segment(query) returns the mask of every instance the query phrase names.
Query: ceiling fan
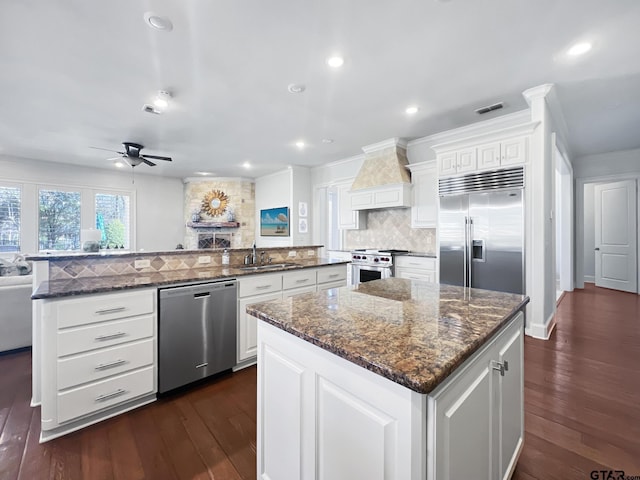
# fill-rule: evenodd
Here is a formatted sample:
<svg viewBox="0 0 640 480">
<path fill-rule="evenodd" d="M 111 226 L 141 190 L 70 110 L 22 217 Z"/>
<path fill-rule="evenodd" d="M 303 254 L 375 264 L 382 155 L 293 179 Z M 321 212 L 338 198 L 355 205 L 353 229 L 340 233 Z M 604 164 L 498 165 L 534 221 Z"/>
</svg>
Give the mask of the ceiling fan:
<svg viewBox="0 0 640 480">
<path fill-rule="evenodd" d="M 115 157 L 107 160 L 112 160 L 122 158 L 129 166 L 134 167 L 142 163 L 144 163 L 150 166 L 156 166 L 156 164 L 148 159 L 168 161 L 172 161 L 171 157 L 152 155 L 145 155 L 141 154 L 141 150 L 145 147 L 143 145 L 131 142 L 123 142 L 124 151 L 117 151 L 96 147 L 90 147 L 90 148 L 108 151 L 116 153 L 121 157 Z"/>
</svg>

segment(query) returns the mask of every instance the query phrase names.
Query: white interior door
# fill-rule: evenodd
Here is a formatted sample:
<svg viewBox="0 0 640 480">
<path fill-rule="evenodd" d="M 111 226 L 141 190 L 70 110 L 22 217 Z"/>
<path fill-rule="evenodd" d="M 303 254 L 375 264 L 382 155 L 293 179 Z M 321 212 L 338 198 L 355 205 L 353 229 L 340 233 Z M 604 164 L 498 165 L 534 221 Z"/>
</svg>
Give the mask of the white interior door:
<svg viewBox="0 0 640 480">
<path fill-rule="evenodd" d="M 631 180 L 595 185 L 595 274 L 597 286 L 637 293 L 637 243 L 636 180 Z"/>
</svg>

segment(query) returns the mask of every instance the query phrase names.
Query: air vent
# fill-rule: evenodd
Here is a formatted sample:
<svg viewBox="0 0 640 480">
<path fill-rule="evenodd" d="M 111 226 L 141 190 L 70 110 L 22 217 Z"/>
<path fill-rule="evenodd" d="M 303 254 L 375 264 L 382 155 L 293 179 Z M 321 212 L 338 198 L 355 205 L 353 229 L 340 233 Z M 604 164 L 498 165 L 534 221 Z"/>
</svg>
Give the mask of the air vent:
<svg viewBox="0 0 640 480">
<path fill-rule="evenodd" d="M 494 104 L 477 109 L 474 111 L 478 114 L 485 114 L 490 112 L 496 110 L 500 109 L 504 107 L 504 103 L 503 102 L 499 102 Z"/>
<path fill-rule="evenodd" d="M 484 172 L 471 174 L 458 177 L 445 178 L 439 179 L 439 196 L 445 196 L 477 192 L 524 187 L 524 167 L 514 167 L 514 168 Z"/>
<path fill-rule="evenodd" d="M 141 110 L 147 113 L 157 114 L 158 116 L 162 112 L 156 109 L 151 105 L 147 104 L 144 104 Z"/>
</svg>

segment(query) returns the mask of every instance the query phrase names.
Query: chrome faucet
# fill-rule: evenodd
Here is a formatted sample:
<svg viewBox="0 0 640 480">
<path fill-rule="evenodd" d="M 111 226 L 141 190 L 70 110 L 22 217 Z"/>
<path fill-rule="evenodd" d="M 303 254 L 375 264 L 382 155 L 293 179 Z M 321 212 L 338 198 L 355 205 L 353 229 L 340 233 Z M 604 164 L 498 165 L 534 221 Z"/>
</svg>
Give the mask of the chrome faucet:
<svg viewBox="0 0 640 480">
<path fill-rule="evenodd" d="M 256 245 L 255 241 L 254 241 L 252 249 L 252 264 L 256 264 L 257 262 L 257 258 Z"/>
</svg>

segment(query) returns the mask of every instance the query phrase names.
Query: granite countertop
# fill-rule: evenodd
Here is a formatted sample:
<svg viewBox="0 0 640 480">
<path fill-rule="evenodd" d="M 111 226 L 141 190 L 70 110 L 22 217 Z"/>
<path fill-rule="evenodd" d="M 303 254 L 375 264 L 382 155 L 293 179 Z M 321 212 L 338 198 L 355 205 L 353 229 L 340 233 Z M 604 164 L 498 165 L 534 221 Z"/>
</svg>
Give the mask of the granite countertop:
<svg viewBox="0 0 640 480">
<path fill-rule="evenodd" d="M 344 260 L 321 258 L 315 258 L 298 261 L 294 265 L 285 267 L 267 269 L 260 271 L 246 271 L 241 269 L 244 265 L 234 266 L 219 266 L 208 268 L 190 269 L 121 275 L 74 278 L 69 280 L 56 280 L 42 282 L 32 295 L 31 299 L 43 299 L 88 294 L 99 293 L 137 288 L 152 287 L 174 284 L 193 282 L 203 282 L 252 275 L 343 264 L 350 263 Z"/>
<path fill-rule="evenodd" d="M 408 256 L 421 257 L 433 258 L 437 258 L 437 256 L 436 254 L 420 252 L 408 252 L 408 253 L 404 255 Z"/>
<path fill-rule="evenodd" d="M 421 394 L 429 393 L 488 340 L 530 300 L 527 296 L 393 278 L 362 283 L 356 287 L 345 287 L 330 291 L 298 295 L 284 300 L 253 304 L 247 307 L 247 312 L 283 330 Z"/>
<path fill-rule="evenodd" d="M 136 251 L 112 249 L 103 249 L 98 252 L 70 251 L 58 251 L 50 253 L 41 253 L 25 256 L 26 260 L 34 261 L 47 260 L 80 259 L 102 257 L 138 257 L 162 255 L 174 254 L 178 255 L 185 254 L 210 254 L 216 252 L 223 252 L 224 248 L 213 248 L 208 249 L 177 249 L 162 251 Z M 298 250 L 308 248 L 322 248 L 324 245 L 300 245 L 302 246 L 266 247 L 257 247 L 258 250 L 267 250 L 271 251 L 278 250 Z M 230 252 L 237 252 L 252 251 L 252 247 L 245 247 L 241 248 L 226 248 Z"/>
</svg>

